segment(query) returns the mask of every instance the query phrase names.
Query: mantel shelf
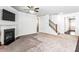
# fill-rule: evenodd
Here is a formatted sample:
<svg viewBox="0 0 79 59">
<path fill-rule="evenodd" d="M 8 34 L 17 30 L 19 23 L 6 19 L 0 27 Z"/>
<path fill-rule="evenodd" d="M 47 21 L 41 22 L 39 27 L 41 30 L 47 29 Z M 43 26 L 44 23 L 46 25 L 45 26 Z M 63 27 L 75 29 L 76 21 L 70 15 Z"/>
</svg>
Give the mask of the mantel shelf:
<svg viewBox="0 0 79 59">
<path fill-rule="evenodd" d="M 0 25 L 1 26 L 17 26 L 15 25 Z"/>
</svg>

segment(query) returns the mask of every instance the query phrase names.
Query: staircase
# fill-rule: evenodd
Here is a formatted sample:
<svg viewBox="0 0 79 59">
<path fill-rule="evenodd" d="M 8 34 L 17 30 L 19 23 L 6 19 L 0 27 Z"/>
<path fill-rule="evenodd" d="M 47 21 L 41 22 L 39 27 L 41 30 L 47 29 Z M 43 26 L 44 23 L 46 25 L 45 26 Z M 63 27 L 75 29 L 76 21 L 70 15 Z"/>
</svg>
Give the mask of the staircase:
<svg viewBox="0 0 79 59">
<path fill-rule="evenodd" d="M 49 26 L 57 33 L 58 33 L 57 28 L 57 23 L 56 25 L 53 21 L 49 20 Z"/>
</svg>

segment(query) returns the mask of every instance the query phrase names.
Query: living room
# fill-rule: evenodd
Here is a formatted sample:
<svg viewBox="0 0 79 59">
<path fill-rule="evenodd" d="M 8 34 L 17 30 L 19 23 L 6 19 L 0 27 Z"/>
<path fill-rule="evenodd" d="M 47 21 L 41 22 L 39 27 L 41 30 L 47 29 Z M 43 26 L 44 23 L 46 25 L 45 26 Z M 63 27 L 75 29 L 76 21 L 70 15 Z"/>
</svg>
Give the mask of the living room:
<svg viewBox="0 0 79 59">
<path fill-rule="evenodd" d="M 77 51 L 79 51 L 79 49 L 78 48 L 79 46 L 77 46 L 78 44 L 77 42 L 78 42 L 78 37 L 77 36 L 79 35 L 79 26 L 78 25 L 79 25 L 78 21 L 79 21 L 78 19 L 79 19 L 79 10 L 78 11 L 79 7 L 78 6 L 66 6 L 64 7 L 64 6 L 0 6 L 0 14 L 2 15 L 0 16 L 0 42 L 1 42 L 1 50 L 0 51 L 4 50 L 3 51 L 10 51 L 11 50 L 11 51 L 16 51 L 16 49 L 15 49 L 15 43 L 17 48 L 18 47 L 17 49 L 22 48 L 23 50 L 17 50 L 17 51 L 76 51 L 77 48 Z M 45 42 L 46 41 L 47 43 L 50 43 L 50 44 L 47 45 L 50 46 L 50 47 L 48 47 L 48 49 L 45 49 L 46 48 L 46 45 L 43 43 L 40 46 L 40 50 L 38 49 L 38 47 L 35 48 L 31 48 L 31 45 L 32 47 L 34 46 L 35 47 L 37 45 L 39 46 L 39 43 L 41 43 L 40 41 L 42 40 L 42 42 Z M 58 49 L 59 47 L 56 46 L 56 47 L 55 47 L 56 49 L 53 48 L 53 49 L 51 48 L 51 50 L 49 48 L 54 46 L 51 46 L 50 44 L 53 44 L 54 42 L 53 41 L 55 40 L 58 41 L 58 44 L 57 44 L 57 42 L 55 44 L 59 45 L 60 44 L 60 49 Z M 24 50 L 24 47 L 20 46 L 20 44 L 22 45 L 21 43 L 24 43 L 24 41 L 25 41 L 25 43 L 27 42 L 32 43 L 32 45 L 28 44 L 27 47 L 30 48 L 27 50 L 27 48 L 25 48 L 26 50 Z M 69 47 L 69 49 L 64 48 L 65 45 L 63 44 L 63 47 L 61 43 L 70 44 L 66 46 Z M 14 48 L 13 48 L 14 50 L 11 49 L 12 48 L 8 49 L 9 47 L 7 47 L 7 49 L 5 48 L 6 46 L 12 46 L 12 47 L 14 46 Z M 71 42 L 72 41 L 72 43 L 68 43 L 67 39 L 71 39 L 71 40 L 68 41 Z M 30 41 L 28 41 L 28 39 L 31 39 L 33 42 Z M 65 39 L 65 41 L 61 41 L 61 39 Z M 43 36 L 46 40 L 42 40 L 43 39 Z M 49 39 L 55 39 L 51 41 Z M 54 38 L 54 36 L 58 38 Z M 66 38 L 66 37 L 69 37 L 69 38 Z M 23 42 L 22 42 L 22 39 L 23 39 Z M 36 41 L 33 41 L 35 39 Z M 44 44 L 45 46 L 42 46 Z M 69 46 L 72 46 L 72 47 L 69 47 Z M 25 39 L 23 39 L 25 37 Z M 19 39 L 20 41 L 18 41 Z M 20 44 L 18 44 L 20 42 Z M 48 41 L 47 38 L 48 38 Z M 56 39 L 59 39 L 59 40 Z M 30 50 L 33 49 L 33 50 Z M 73 20 L 75 20 L 73 21 Z M 76 22 L 74 23 L 74 22 Z M 40 35 L 42 35 L 40 36 Z M 34 36 L 36 36 L 34 37 Z M 74 38 L 72 39 L 72 38 Z M 51 43 L 51 42 L 53 42 Z M 24 44 L 26 46 L 26 45 Z M 75 45 L 73 46 L 73 45 Z M 72 20 L 72 21 L 71 20 Z M 60 38 L 61 37 L 61 38 Z M 27 39 L 27 40 L 26 39 Z M 26 41 L 25 40 L 26 40 Z M 59 40 L 60 40 L 60 41 Z M 67 41 L 67 42 L 66 42 Z M 34 45 L 33 45 L 34 44 Z M 33 45 L 33 46 L 32 46 Z M 20 46 L 20 47 L 19 47 Z M 63 49 L 62 48 L 63 48 Z M 72 48 L 72 49 L 71 49 Z M 36 49 L 36 50 L 35 50 Z"/>
</svg>

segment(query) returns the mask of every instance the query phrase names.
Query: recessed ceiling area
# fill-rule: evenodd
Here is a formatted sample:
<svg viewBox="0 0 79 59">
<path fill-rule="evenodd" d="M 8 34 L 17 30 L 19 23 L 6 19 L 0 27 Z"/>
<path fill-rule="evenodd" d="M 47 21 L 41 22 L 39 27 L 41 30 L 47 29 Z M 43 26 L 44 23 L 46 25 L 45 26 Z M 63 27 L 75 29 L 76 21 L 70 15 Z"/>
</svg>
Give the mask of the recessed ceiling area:
<svg viewBox="0 0 79 59">
<path fill-rule="evenodd" d="M 61 13 L 67 14 L 68 13 L 72 13 L 79 12 L 79 6 L 38 6 L 39 8 L 39 12 L 36 13 L 36 15 L 40 15 L 53 14 L 53 15 Z M 14 8 L 18 10 L 18 11 L 25 12 L 26 14 L 26 10 L 24 10 L 28 7 L 24 6 L 11 6 Z"/>
</svg>

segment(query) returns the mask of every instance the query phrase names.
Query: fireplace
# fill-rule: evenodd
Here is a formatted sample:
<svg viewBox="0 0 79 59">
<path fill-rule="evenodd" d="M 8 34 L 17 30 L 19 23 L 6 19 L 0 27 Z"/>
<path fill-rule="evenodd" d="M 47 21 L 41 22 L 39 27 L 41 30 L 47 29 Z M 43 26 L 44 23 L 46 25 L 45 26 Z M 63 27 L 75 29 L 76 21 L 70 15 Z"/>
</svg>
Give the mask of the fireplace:
<svg viewBox="0 0 79 59">
<path fill-rule="evenodd" d="M 15 42 L 15 28 L 11 28 L 13 29 L 5 29 L 4 32 L 4 45 L 7 45 L 13 42 L 14 40 Z"/>
</svg>

